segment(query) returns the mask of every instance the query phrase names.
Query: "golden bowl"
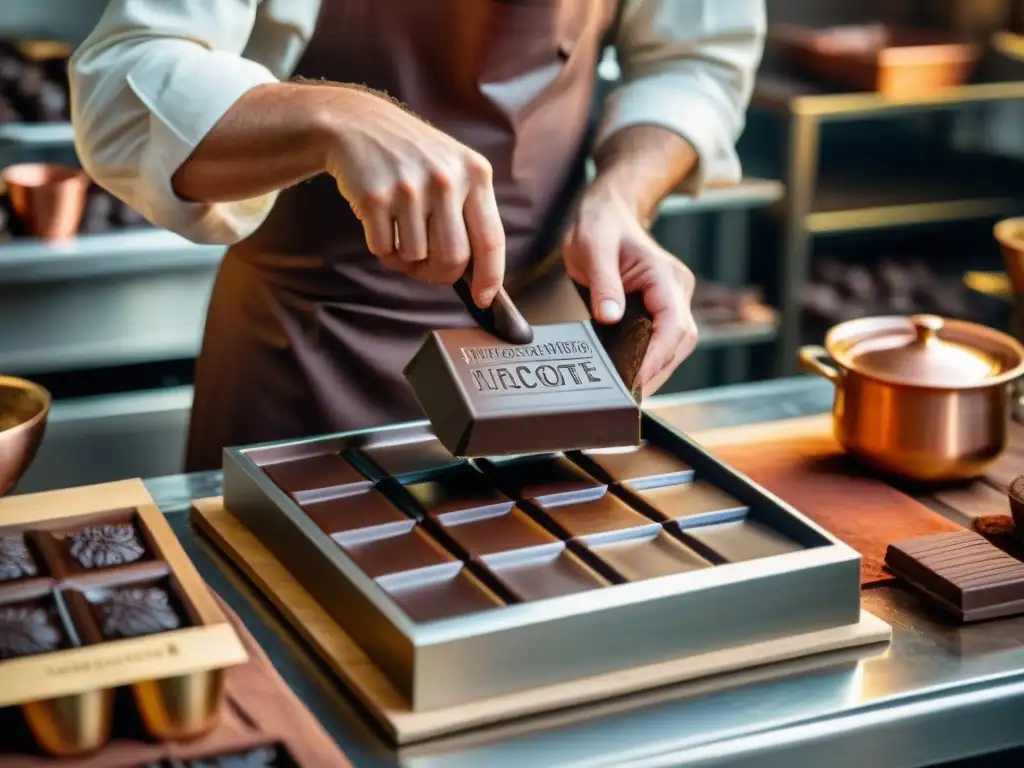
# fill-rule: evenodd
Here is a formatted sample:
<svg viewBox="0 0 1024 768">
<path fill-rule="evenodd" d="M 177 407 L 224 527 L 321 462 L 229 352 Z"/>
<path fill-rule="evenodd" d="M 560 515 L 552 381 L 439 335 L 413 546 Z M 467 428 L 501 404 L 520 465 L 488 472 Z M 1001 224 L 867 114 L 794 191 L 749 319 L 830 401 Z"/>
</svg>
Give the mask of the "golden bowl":
<svg viewBox="0 0 1024 768">
<path fill-rule="evenodd" d="M 52 401 L 50 393 L 44 388 L 32 382 L 14 377 L 0 376 L 0 497 L 8 492 L 22 476 L 33 460 L 43 436 Z"/>
</svg>

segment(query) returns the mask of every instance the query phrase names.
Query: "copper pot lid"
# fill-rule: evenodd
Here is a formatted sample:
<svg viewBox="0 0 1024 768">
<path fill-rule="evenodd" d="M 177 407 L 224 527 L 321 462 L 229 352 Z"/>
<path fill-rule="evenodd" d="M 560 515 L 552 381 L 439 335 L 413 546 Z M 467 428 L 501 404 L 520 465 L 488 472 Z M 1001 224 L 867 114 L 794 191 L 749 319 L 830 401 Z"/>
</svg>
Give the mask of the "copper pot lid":
<svg viewBox="0 0 1024 768">
<path fill-rule="evenodd" d="M 973 323 L 946 319 L 933 315 L 916 315 L 911 317 L 880 317 L 855 320 L 833 328 L 828 335 L 825 345 L 833 359 L 848 370 L 891 383 L 941 389 L 960 389 L 994 385 L 1010 381 L 1024 372 L 1024 347 L 1004 333 Z"/>
</svg>

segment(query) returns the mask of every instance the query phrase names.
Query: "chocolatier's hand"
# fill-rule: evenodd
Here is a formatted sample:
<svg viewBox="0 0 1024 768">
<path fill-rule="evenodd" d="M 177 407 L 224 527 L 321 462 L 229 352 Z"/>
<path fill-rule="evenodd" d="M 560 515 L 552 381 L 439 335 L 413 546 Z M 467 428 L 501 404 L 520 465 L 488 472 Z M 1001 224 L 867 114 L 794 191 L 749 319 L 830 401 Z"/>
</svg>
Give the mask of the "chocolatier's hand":
<svg viewBox="0 0 1024 768">
<path fill-rule="evenodd" d="M 645 397 L 658 390 L 678 366 L 695 348 L 698 335 L 690 306 L 695 280 L 691 271 L 676 258 L 661 248 L 645 230 L 634 212 L 610 186 L 593 185 L 584 197 L 563 247 L 567 272 L 576 282 L 589 288 L 592 302 L 591 312 L 596 322 L 613 323 L 621 319 L 624 309 L 625 294 L 641 293 L 647 310 L 653 318 L 653 335 L 638 377 Z"/>
<path fill-rule="evenodd" d="M 479 307 L 487 307 L 504 280 L 505 239 L 492 184 L 491 166 L 484 157 L 379 94 L 348 87 L 346 116 L 337 123 L 336 140 L 328 155 L 327 169 L 336 179 L 341 192 L 363 224 L 368 248 L 389 268 L 429 283 L 452 284 L 461 276 L 472 258 L 472 294 Z"/>
</svg>

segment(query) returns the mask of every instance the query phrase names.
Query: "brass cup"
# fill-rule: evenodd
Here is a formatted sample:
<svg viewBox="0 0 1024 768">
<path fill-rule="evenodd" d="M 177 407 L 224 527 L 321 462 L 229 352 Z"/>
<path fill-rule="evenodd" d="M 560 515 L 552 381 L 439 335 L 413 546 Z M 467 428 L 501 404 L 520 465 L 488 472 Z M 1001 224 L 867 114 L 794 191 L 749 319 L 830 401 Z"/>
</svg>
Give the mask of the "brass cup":
<svg viewBox="0 0 1024 768">
<path fill-rule="evenodd" d="M 136 683 L 132 685 L 133 693 L 147 730 L 153 737 L 163 740 L 184 740 L 198 737 L 210 731 L 217 723 L 218 711 L 225 683 L 225 670 L 218 669 L 163 679 Z"/>
<path fill-rule="evenodd" d="M 995 225 L 994 234 L 1000 245 L 1005 269 L 1014 293 L 1018 296 L 1024 296 L 1024 217 L 1003 220 Z"/>
<path fill-rule="evenodd" d="M 9 491 L 21 477 L 32 461 L 43 437 L 52 399 L 49 391 L 34 383 L 20 378 L 0 376 L 0 496 Z"/>
<path fill-rule="evenodd" d="M 25 226 L 29 234 L 48 240 L 61 240 L 71 238 L 77 234 L 84 214 L 89 178 L 83 170 L 72 166 L 40 163 L 26 163 L 8 166 L 0 175 L 6 187 L 15 213 Z"/>
<path fill-rule="evenodd" d="M 97 750 L 106 744 L 110 736 L 114 698 L 114 690 L 98 690 L 46 700 L 21 704 L 22 713 L 38 744 L 47 752 L 58 757 L 69 757 L 82 755 Z"/>
</svg>

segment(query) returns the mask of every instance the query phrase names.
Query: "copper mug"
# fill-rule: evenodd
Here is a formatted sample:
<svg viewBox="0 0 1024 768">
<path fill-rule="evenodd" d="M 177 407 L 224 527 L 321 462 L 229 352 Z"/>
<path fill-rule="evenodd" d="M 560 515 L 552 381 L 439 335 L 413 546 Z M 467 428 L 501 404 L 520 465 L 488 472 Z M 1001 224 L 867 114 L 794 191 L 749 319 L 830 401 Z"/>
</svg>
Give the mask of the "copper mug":
<svg viewBox="0 0 1024 768">
<path fill-rule="evenodd" d="M 833 427 L 836 440 L 850 454 L 885 473 L 923 482 L 942 482 L 979 477 L 1004 450 L 1007 442 L 1011 383 L 1024 373 L 1024 347 L 1010 336 L 980 325 L 928 315 L 908 317 L 878 317 L 857 319 L 834 327 L 826 336 L 825 346 L 805 346 L 798 352 L 802 366 L 834 383 Z"/>
</svg>

